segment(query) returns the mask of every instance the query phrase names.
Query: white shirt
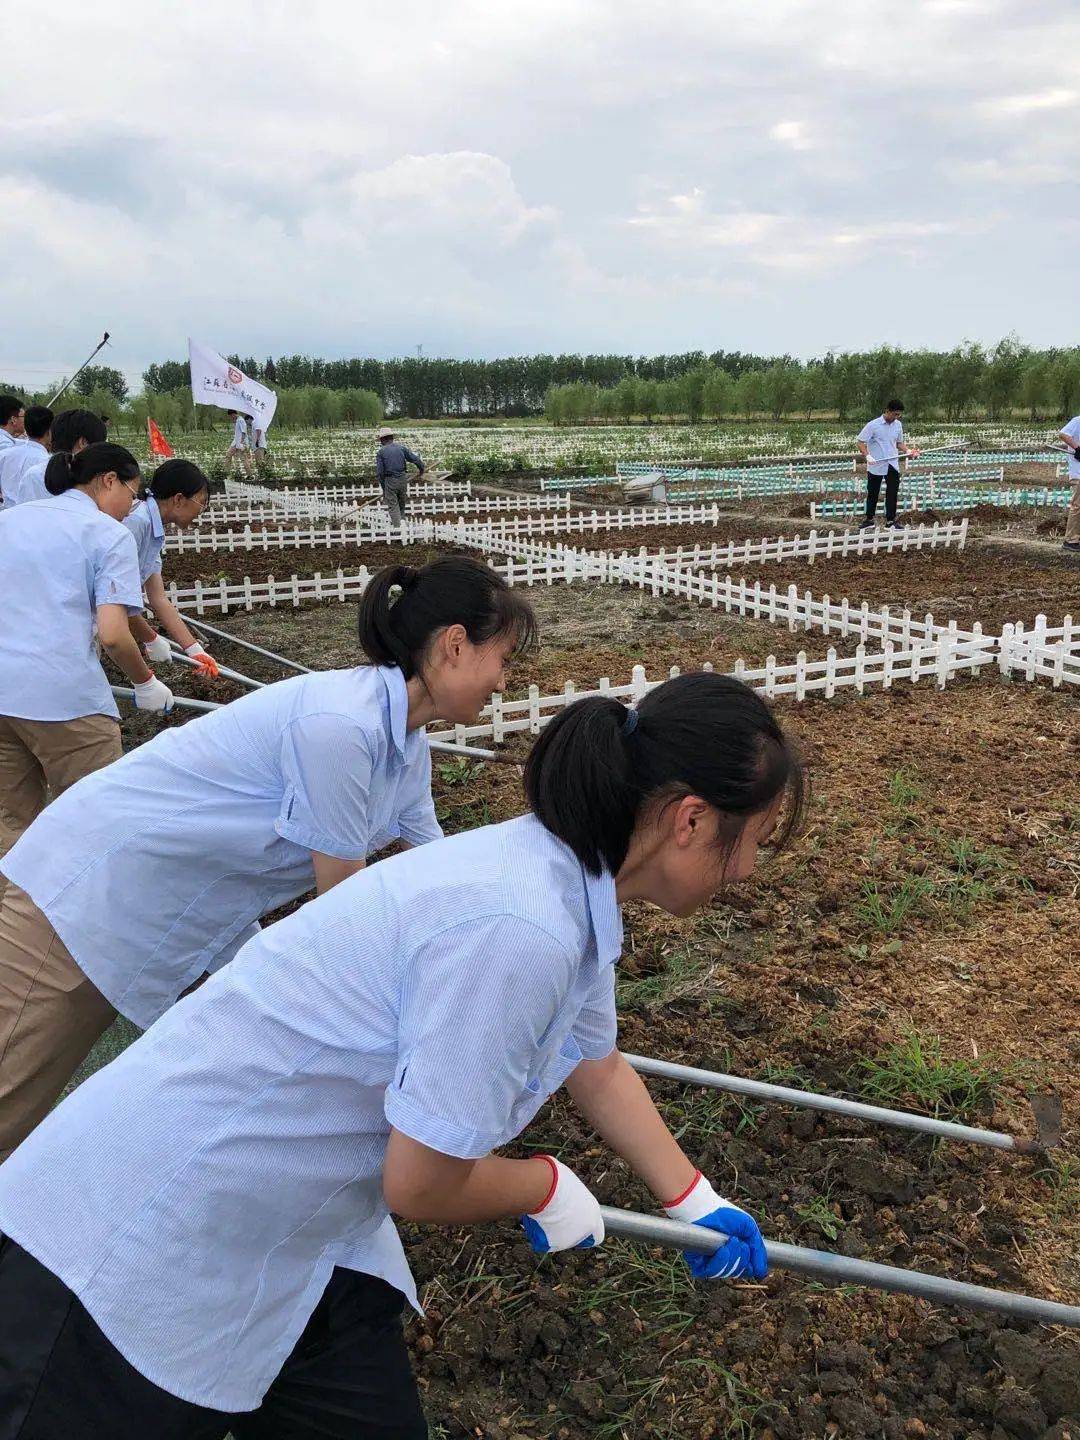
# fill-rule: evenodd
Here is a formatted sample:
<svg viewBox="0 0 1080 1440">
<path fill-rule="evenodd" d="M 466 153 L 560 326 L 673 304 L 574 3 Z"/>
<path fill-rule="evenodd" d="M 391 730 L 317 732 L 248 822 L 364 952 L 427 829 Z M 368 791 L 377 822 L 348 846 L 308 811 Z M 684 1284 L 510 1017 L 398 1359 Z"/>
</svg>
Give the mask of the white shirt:
<svg viewBox="0 0 1080 1440">
<path fill-rule="evenodd" d="M 15 437 L 13 437 L 7 429 L 0 428 L 0 453 L 20 443 Z"/>
<path fill-rule="evenodd" d="M 1069 421 L 1062 429 L 1061 433 L 1072 438 L 1072 448 L 1067 458 L 1069 479 L 1080 482 L 1080 463 L 1073 452 L 1080 444 L 1080 414 Z"/>
<path fill-rule="evenodd" d="M 615 1045 L 614 965 L 623 942 L 621 917 L 611 876 L 589 877 L 572 853 L 531 815 L 453 837 L 370 867 L 263 932 L 226 968 L 179 1004 L 116 1060 L 78 1087 L 0 1167 L 0 1228 L 63 1280 L 126 1359 L 155 1384 L 188 1401 L 229 1412 L 257 1407 L 301 1333 L 337 1264 L 380 1275 L 412 1297 L 416 1294 L 401 1248 L 392 1248 L 381 1174 L 390 1125 L 449 1156 L 479 1158 L 518 1135 L 583 1058 L 603 1058 Z"/>
<path fill-rule="evenodd" d="M 898 446 L 903 440 L 903 429 L 901 420 L 887 422 L 883 415 L 868 422 L 859 433 L 857 440 L 867 443 L 868 453 L 868 472 L 875 475 L 884 476 L 887 472 L 890 465 L 898 466 L 899 457 Z"/>
<path fill-rule="evenodd" d="M 165 531 L 158 504 L 152 494 L 144 501 L 136 504 L 123 522 L 135 539 L 139 558 L 140 578 L 144 585 L 150 575 L 162 572 L 161 556 L 164 543 Z"/>
<path fill-rule="evenodd" d="M 85 492 L 71 488 L 62 495 L 0 510 L 0 574 L 4 599 L 0 627 L 0 715 L 44 721 L 61 721 L 92 714 L 119 715 L 94 644 L 97 606 L 118 603 L 134 614 L 143 608 L 135 541 L 121 523 L 103 513 Z M 72 837 L 65 835 L 60 843 L 66 846 Z"/>
<path fill-rule="evenodd" d="M 5 506 L 20 503 L 27 499 L 43 498 L 49 493 L 45 490 L 43 476 L 51 453 L 39 441 L 28 439 L 25 443 L 12 445 L 0 451 L 0 492 Z M 20 495 L 20 482 L 24 472 L 32 467 L 41 471 L 40 492 Z"/>
<path fill-rule="evenodd" d="M 299 676 L 267 686 L 158 736 L 66 790 L 40 815 L 0 862 L 0 869 L 42 909 L 81 968 L 116 1009 L 144 1029 L 165 1012 L 194 980 L 233 957 L 258 917 L 310 891 L 314 885 L 313 850 L 346 860 L 362 860 L 400 836 L 416 846 L 441 837 L 430 791 L 430 750 L 422 729 L 406 734 L 408 697 L 400 669 L 368 667 Z"/>
<path fill-rule="evenodd" d="M 248 433 L 246 421 L 243 416 L 238 415 L 234 424 L 234 429 L 232 441 L 232 446 L 236 448 L 246 448 L 248 443 Z"/>
</svg>

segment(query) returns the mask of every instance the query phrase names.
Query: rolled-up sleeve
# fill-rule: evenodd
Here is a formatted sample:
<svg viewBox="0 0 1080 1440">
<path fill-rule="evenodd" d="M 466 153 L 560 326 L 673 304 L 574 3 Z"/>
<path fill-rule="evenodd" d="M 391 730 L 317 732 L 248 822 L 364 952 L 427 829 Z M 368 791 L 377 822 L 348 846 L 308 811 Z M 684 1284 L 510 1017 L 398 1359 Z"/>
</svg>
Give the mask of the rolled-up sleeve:
<svg viewBox="0 0 1080 1440">
<path fill-rule="evenodd" d="M 615 966 L 608 964 L 602 967 L 596 983 L 579 1012 L 571 1033 L 585 1059 L 603 1059 L 615 1048 L 617 1040 L 617 1016 L 615 998 Z"/>
<path fill-rule="evenodd" d="M 416 756 L 412 759 L 403 789 L 403 798 L 398 820 L 400 836 L 411 845 L 421 845 L 443 838 L 443 832 L 436 816 L 433 796 L 431 790 L 431 752 L 426 744 L 418 748 Z"/>
<path fill-rule="evenodd" d="M 280 836 L 310 850 L 344 860 L 366 859 L 370 838 L 370 797 L 374 760 L 367 734 L 352 718 L 334 713 L 321 713 L 298 718 L 287 727 L 282 735 L 280 758 L 283 781 L 282 804 L 274 827 Z"/>
<path fill-rule="evenodd" d="M 120 526 L 116 535 L 112 536 L 99 554 L 94 575 L 94 593 L 95 605 L 112 604 L 124 606 L 129 612 L 136 613 L 143 609 L 143 599 L 138 552 L 135 541 L 130 532 Z"/>
<path fill-rule="evenodd" d="M 385 1093 L 384 1110 L 389 1125 L 432 1149 L 461 1159 L 479 1159 L 515 1135 L 514 1107 L 531 1093 L 530 1082 L 539 1066 L 543 1043 L 565 1004 L 577 962 L 549 932 L 515 916 L 499 915 L 462 921 L 438 933 L 411 957 L 406 972 L 399 1021 L 399 1058 L 396 1077 Z"/>
</svg>

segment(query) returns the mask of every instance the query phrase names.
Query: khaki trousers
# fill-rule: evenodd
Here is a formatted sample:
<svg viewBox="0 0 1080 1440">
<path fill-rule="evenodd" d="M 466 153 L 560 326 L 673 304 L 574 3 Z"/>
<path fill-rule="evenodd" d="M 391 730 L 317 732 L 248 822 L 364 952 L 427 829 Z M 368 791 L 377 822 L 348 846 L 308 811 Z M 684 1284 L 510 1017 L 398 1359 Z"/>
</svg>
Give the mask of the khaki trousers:
<svg viewBox="0 0 1080 1440">
<path fill-rule="evenodd" d="M 1067 543 L 1080 543 L 1080 482 L 1077 482 L 1074 487 L 1067 513 L 1066 532 L 1065 539 Z"/>
<path fill-rule="evenodd" d="M 77 965 L 43 913 L 20 887 L 9 884 L 0 904 L 0 1164 L 47 1114 L 72 1074 L 114 1018 L 116 1012 Z"/>
<path fill-rule="evenodd" d="M 119 724 L 109 716 L 96 714 L 63 721 L 39 721 L 0 716 L 0 855 L 1 859 L 44 808 L 49 791 L 54 798 L 83 777 L 119 758 L 122 752 Z M 0 874 L 0 899 L 8 882 Z"/>
</svg>

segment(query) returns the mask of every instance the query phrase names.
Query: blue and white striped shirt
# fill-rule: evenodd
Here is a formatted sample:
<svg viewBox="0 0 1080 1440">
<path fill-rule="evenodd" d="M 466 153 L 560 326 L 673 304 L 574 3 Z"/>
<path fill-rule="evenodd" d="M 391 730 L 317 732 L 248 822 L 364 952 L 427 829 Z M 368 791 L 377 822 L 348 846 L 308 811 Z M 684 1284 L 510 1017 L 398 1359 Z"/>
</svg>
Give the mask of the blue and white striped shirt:
<svg viewBox="0 0 1080 1440">
<path fill-rule="evenodd" d="M 30 499 L 44 498 L 49 494 L 44 485 L 44 470 L 50 458 L 50 452 L 37 440 L 28 439 L 22 444 L 14 444 L 0 452 L 0 491 L 5 505 L 15 505 Z M 40 478 L 34 487 L 24 492 L 22 482 L 24 473 L 32 469 L 37 472 Z"/>
<path fill-rule="evenodd" d="M 193 982 L 233 958 L 259 917 L 314 887 L 313 850 L 344 860 L 362 860 L 400 836 L 416 846 L 441 837 L 430 791 L 430 750 L 422 729 L 406 733 L 408 702 L 405 681 L 397 668 L 364 667 L 299 676 L 275 683 L 151 740 L 57 796 L 0 862 L 0 871 L 30 895 L 65 943 L 76 962 L 117 1010 L 145 1029 Z M 122 526 L 115 526 L 130 549 L 135 570 L 135 543 Z M 21 507 L 3 525 L 17 522 Z"/>
<path fill-rule="evenodd" d="M 83 1084 L 0 1166 L 0 1228 L 68 1284 L 125 1358 L 157 1386 L 194 1403 L 232 1412 L 256 1407 L 293 1348 L 337 1264 L 380 1275 L 415 1300 L 415 1289 L 382 1196 L 382 1171 L 390 1126 L 447 1155 L 476 1159 L 516 1137 L 583 1058 L 603 1058 L 615 1046 L 614 966 L 623 942 L 621 916 L 611 876 L 590 877 L 565 845 L 528 815 L 411 851 L 359 873 L 250 941 L 233 963 L 177 1005 L 118 1059 Z"/>
<path fill-rule="evenodd" d="M 164 543 L 165 531 L 158 503 L 152 494 L 143 502 L 136 504 L 123 522 L 135 538 L 139 559 L 140 578 L 144 585 L 150 575 L 161 572 L 162 566 L 161 556 Z"/>
</svg>

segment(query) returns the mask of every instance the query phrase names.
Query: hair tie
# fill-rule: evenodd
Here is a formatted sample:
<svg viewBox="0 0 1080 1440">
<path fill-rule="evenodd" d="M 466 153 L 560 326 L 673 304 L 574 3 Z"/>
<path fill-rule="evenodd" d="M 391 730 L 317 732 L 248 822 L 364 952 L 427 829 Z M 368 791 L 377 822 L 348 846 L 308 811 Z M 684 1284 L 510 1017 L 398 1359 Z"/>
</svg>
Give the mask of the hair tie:
<svg viewBox="0 0 1080 1440">
<path fill-rule="evenodd" d="M 621 728 L 621 732 L 624 738 L 627 738 L 633 734 L 637 727 L 639 719 L 639 712 L 634 708 L 627 708 L 625 716 Z"/>
</svg>

